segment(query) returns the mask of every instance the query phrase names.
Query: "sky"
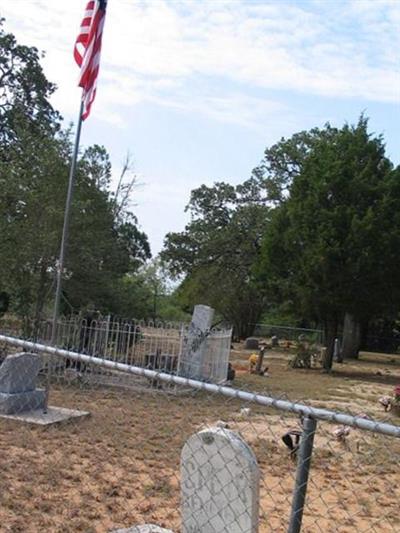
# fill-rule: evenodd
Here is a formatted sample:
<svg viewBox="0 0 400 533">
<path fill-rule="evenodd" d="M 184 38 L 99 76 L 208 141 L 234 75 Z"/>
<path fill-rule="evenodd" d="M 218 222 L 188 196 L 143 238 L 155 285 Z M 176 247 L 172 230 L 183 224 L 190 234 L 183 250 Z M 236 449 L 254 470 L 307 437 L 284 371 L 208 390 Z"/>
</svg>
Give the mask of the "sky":
<svg viewBox="0 0 400 533">
<path fill-rule="evenodd" d="M 261 161 L 265 148 L 299 131 L 330 123 L 336 126 L 355 122 L 363 111 L 370 119 L 370 131 L 384 136 L 388 155 L 396 165 L 400 163 L 400 2 L 396 0 L 321 0 L 275 1 L 239 0 L 109 0 L 104 32 L 101 65 L 96 98 L 90 117 L 83 123 L 81 148 L 95 143 L 105 145 L 111 157 L 115 184 L 127 153 L 132 155 L 139 185 L 133 191 L 132 207 L 141 228 L 149 237 L 153 254 L 160 252 L 166 232 L 183 230 L 189 218 L 184 209 L 194 188 L 220 180 L 236 184 L 248 179 L 253 168 Z M 73 59 L 72 51 L 87 0 L 52 1 L 46 0 L 0 0 L 0 15 L 6 18 L 5 29 L 15 34 L 19 43 L 37 47 L 46 53 L 42 63 L 46 75 L 58 88 L 51 101 L 64 117 L 66 125 L 77 120 L 81 92 L 77 85 L 79 71 Z"/>
</svg>

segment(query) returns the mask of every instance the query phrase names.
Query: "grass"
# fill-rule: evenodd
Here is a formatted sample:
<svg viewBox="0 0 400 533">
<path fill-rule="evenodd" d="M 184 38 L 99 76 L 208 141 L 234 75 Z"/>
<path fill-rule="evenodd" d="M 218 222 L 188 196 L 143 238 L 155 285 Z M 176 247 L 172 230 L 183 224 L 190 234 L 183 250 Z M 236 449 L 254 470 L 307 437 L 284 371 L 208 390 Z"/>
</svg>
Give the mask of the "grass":
<svg viewBox="0 0 400 533">
<path fill-rule="evenodd" d="M 286 531 L 296 468 L 281 441 L 281 434 L 298 423 L 296 419 L 273 409 L 252 405 L 249 419 L 239 416 L 244 402 L 200 392 L 176 396 L 154 391 L 142 393 L 113 389 L 58 384 L 52 388 L 51 404 L 91 411 L 91 417 L 78 423 L 42 428 L 25 426 L 0 419 L 1 472 L 0 481 L 0 532 L 45 532 L 106 532 L 114 528 L 149 522 L 179 531 L 180 484 L 179 479 L 180 452 L 187 438 L 202 427 L 223 419 L 247 440 L 254 451 L 261 470 L 260 509 L 260 531 Z M 352 430 L 346 444 L 342 445 L 332 438 L 332 426 L 320 422 L 316 436 L 303 532 L 366 531 L 373 522 L 375 531 L 394 531 L 400 522 L 398 473 L 400 446 L 396 439 Z M 393 381 L 400 382 L 400 365 L 383 357 L 366 354 L 358 361 L 336 366 L 332 374 L 322 374 L 320 370 L 294 370 L 287 367 L 287 354 L 271 351 L 266 356 L 270 377 L 249 375 L 245 370 L 248 353 L 239 348 L 232 353 L 233 364 L 238 368 L 235 384 L 237 388 L 287 397 L 326 407 L 337 408 L 355 413 L 362 411 L 381 419 L 388 416 L 392 422 L 399 423 L 400 419 L 382 412 L 376 400 L 380 395 L 391 393 Z"/>
</svg>

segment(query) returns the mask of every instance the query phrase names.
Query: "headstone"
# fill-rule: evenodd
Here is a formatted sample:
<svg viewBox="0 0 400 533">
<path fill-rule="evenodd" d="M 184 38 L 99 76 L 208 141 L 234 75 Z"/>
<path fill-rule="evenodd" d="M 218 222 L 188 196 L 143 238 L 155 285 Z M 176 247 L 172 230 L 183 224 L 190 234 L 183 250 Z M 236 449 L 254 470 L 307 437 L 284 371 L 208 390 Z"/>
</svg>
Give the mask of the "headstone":
<svg viewBox="0 0 400 533">
<path fill-rule="evenodd" d="M 225 384 L 227 380 L 229 360 L 231 348 L 231 340 L 232 330 L 225 329 L 227 330 L 213 331 L 207 338 L 205 344 L 205 353 L 203 359 L 202 374 L 202 378 L 208 382 L 219 384 Z"/>
<path fill-rule="evenodd" d="M 277 336 L 275 335 L 274 334 L 271 338 L 271 346 L 274 347 L 278 347 L 279 345 L 279 340 Z"/>
<path fill-rule="evenodd" d="M 179 374 L 185 377 L 193 379 L 202 380 L 206 378 L 204 368 L 207 338 L 211 329 L 214 312 L 213 308 L 203 305 L 196 305 L 194 309 L 193 316 L 186 335 L 183 342 L 183 346 L 179 370 Z"/>
<path fill-rule="evenodd" d="M 133 526 L 133 527 L 114 530 L 110 533 L 173 533 L 173 531 L 172 530 L 163 528 L 156 525 L 150 524 L 145 524 L 143 525 Z"/>
<path fill-rule="evenodd" d="M 37 377 L 41 367 L 41 359 L 38 355 L 24 352 L 22 353 L 8 355 L 0 367 L 0 392 L 5 393 L 14 393 L 29 392 L 35 390 Z"/>
<path fill-rule="evenodd" d="M 252 337 L 247 337 L 245 341 L 245 349 L 258 350 L 259 348 L 259 342 L 258 338 Z"/>
<path fill-rule="evenodd" d="M 29 353 L 20 353 L 7 356 L 0 367 L 0 414 L 13 414 L 38 409 L 44 407 L 45 399 L 45 391 L 41 389 L 36 389 L 36 385 L 37 377 L 41 367 L 41 359 L 38 355 Z"/>
<path fill-rule="evenodd" d="M 182 517 L 182 533 L 258 533 L 260 471 L 254 453 L 245 441 L 237 434 L 227 429 L 219 428 L 211 428 L 200 431 L 189 438 L 183 448 L 181 456 L 181 495 Z"/>
</svg>

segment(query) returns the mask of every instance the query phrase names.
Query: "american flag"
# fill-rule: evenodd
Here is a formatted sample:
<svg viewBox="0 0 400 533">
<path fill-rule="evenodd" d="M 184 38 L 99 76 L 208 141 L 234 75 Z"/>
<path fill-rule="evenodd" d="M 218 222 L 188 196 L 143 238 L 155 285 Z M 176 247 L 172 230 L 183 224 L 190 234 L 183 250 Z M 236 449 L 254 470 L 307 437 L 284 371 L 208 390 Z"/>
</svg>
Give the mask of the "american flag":
<svg viewBox="0 0 400 533">
<path fill-rule="evenodd" d="M 79 81 L 78 85 L 83 89 L 82 99 L 83 105 L 82 120 L 87 118 L 96 95 L 96 87 L 99 70 L 102 36 L 105 18 L 107 0 L 90 0 L 87 4 L 83 20 L 82 21 L 79 34 L 76 40 L 74 50 L 74 57 L 76 62 L 81 69 Z"/>
</svg>

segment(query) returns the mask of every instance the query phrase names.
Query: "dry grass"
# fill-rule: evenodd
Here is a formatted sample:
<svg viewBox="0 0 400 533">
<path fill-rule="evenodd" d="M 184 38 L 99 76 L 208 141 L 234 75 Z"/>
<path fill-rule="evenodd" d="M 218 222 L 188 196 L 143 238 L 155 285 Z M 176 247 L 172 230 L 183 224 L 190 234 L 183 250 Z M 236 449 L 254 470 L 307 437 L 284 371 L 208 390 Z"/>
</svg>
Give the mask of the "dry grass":
<svg viewBox="0 0 400 533">
<path fill-rule="evenodd" d="M 157 392 L 139 394 L 118 389 L 83 389 L 58 385 L 52 392 L 51 404 L 89 410 L 91 417 L 78 423 L 47 428 L 29 427 L 0 419 L 1 468 L 0 487 L 0 532 L 105 532 L 113 528 L 148 522 L 154 522 L 179 532 L 179 469 L 180 451 L 186 439 L 202 426 L 220 419 L 227 421 L 232 429 L 240 431 L 255 451 L 262 473 L 260 531 L 286 531 L 295 469 L 280 439 L 285 430 L 298 422 L 273 410 L 253 406 L 249 419 L 243 420 L 239 414 L 242 403 L 217 396 L 198 393 L 173 397 Z M 312 470 L 304 521 L 304 532 L 363 531 L 400 531 L 399 489 L 398 474 L 400 443 L 394 439 L 351 430 L 347 446 L 333 441 L 330 424 L 320 424 L 316 437 Z M 390 393 L 394 382 L 400 382 L 400 365 L 382 357 L 366 355 L 359 361 L 343 365 L 329 376 L 317 370 L 292 370 L 287 367 L 287 354 L 269 352 L 266 358 L 270 367 L 268 378 L 251 375 L 244 371 L 247 355 L 242 349 L 233 351 L 232 359 L 238 371 L 235 385 L 239 388 L 288 396 L 294 400 L 304 400 L 313 404 L 358 413 L 362 411 L 382 419 L 383 414 L 376 401 L 380 395 Z M 390 414 L 394 424 L 400 421 Z"/>
</svg>

